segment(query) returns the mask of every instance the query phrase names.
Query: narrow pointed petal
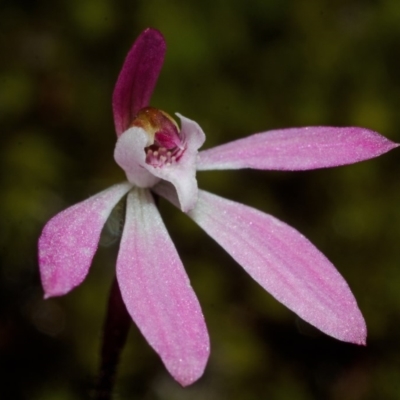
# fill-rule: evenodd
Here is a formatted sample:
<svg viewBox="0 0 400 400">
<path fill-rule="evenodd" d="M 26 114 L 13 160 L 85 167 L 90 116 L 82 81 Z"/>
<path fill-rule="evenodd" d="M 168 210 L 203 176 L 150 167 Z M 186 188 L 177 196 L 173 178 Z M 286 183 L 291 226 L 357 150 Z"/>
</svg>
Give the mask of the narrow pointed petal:
<svg viewBox="0 0 400 400">
<path fill-rule="evenodd" d="M 338 339 L 358 344 L 365 344 L 366 336 L 366 326 L 355 299 L 344 279 L 326 257 L 302 235 L 294 229 L 271 216 L 241 204 L 230 201 L 200 190 L 196 208 L 187 214 L 197 223 L 231 255 L 259 284 L 277 299 L 302 318 L 322 331 Z"/>
<path fill-rule="evenodd" d="M 114 89 L 112 101 L 115 127 L 118 136 L 128 128 L 134 117 L 141 108 L 148 106 L 160 72 L 163 64 L 166 49 L 166 45 L 163 35 L 157 30 L 148 28 L 138 37 L 129 52 L 126 58 Z"/>
<path fill-rule="evenodd" d="M 85 279 L 97 248 L 99 239 L 103 226 L 116 203 L 129 191 L 132 185 L 128 183 L 121 183 L 113 186 L 59 213 L 46 224 L 39 239 L 39 264 L 42 283 L 46 298 L 54 296 L 64 295 L 80 284 Z"/>
<path fill-rule="evenodd" d="M 251 168 L 265 170 L 306 170 L 336 166 L 354 163 L 376 157 L 398 146 L 376 132 L 366 129 L 354 127 L 304 127 L 270 131 L 257 134 L 200 152 L 198 166 L 198 170 L 232 169 Z"/>
<path fill-rule="evenodd" d="M 191 384 L 202 375 L 209 355 L 209 339 L 203 315 L 198 301 L 174 246 L 164 225 L 149 191 L 144 189 L 135 189 L 128 195 L 125 225 L 121 241 L 117 264 L 117 277 L 123 299 L 131 316 L 148 342 L 160 356 L 166 367 L 173 377 L 184 386 Z"/>
<path fill-rule="evenodd" d="M 198 188 L 196 176 L 196 170 L 198 154 L 198 150 L 203 144 L 205 140 L 205 135 L 201 128 L 196 122 L 177 114 L 181 120 L 181 133 L 186 142 L 186 149 L 180 160 L 175 163 L 158 168 L 146 165 L 147 170 L 156 176 L 173 184 L 176 189 L 179 201 L 179 207 L 182 211 L 186 212 L 192 209 L 196 205 Z"/>
</svg>

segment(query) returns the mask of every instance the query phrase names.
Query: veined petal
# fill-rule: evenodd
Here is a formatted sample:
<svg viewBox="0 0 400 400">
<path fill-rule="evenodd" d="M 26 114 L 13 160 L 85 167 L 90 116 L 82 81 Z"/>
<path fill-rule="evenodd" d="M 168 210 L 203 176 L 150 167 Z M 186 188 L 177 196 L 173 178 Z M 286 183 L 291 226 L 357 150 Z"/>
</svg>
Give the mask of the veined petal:
<svg viewBox="0 0 400 400">
<path fill-rule="evenodd" d="M 118 136 L 127 130 L 133 118 L 140 109 L 149 105 L 149 102 L 163 64 L 166 49 L 166 45 L 163 35 L 157 30 L 148 28 L 136 39 L 126 58 L 114 89 L 112 101 L 115 127 Z"/>
<path fill-rule="evenodd" d="M 199 190 L 199 198 L 196 206 L 188 215 L 196 222 L 234 258 L 257 282 L 277 299 L 302 318 L 322 331 L 340 340 L 361 344 L 365 344 L 366 336 L 366 326 L 355 299 L 345 281 L 328 259 L 319 251 L 302 235 L 294 229 L 273 217 L 254 209 Z"/>
<path fill-rule="evenodd" d="M 277 170 L 307 170 L 349 164 L 376 157 L 398 146 L 376 132 L 366 129 L 354 127 L 304 127 L 270 131 L 257 134 L 200 152 L 197 170 L 234 169 L 247 168 Z"/>
<path fill-rule="evenodd" d="M 198 154 L 198 150 L 203 144 L 205 140 L 205 135 L 201 128 L 196 122 L 177 114 L 181 121 L 181 135 L 185 138 L 186 148 L 181 158 L 175 163 L 169 165 L 165 165 L 161 168 L 146 165 L 146 169 L 154 175 L 173 184 L 176 189 L 179 201 L 179 206 L 183 212 L 187 212 L 196 205 L 198 189 L 196 175 L 196 167 Z"/>
<path fill-rule="evenodd" d="M 148 146 L 148 136 L 144 129 L 137 127 L 132 127 L 122 134 L 117 141 L 114 153 L 114 158 L 118 165 L 125 171 L 128 180 L 137 186 L 142 187 L 150 187 L 159 181 L 158 177 L 148 171 L 146 161 L 145 147 Z"/>
<path fill-rule="evenodd" d="M 182 264 L 151 196 L 148 190 L 136 188 L 128 194 L 125 225 L 122 236 L 117 263 L 117 277 L 123 299 L 131 316 L 148 342 L 160 356 L 166 367 L 173 377 L 184 386 L 191 384 L 202 375 L 209 355 L 209 339 L 202 311 Z"/>
<path fill-rule="evenodd" d="M 97 248 L 102 228 L 116 203 L 131 189 L 132 185 L 128 183 L 121 183 L 113 186 L 59 213 L 46 224 L 39 239 L 39 262 L 41 278 L 46 298 L 54 296 L 64 295 L 77 286 L 85 279 Z"/>
</svg>

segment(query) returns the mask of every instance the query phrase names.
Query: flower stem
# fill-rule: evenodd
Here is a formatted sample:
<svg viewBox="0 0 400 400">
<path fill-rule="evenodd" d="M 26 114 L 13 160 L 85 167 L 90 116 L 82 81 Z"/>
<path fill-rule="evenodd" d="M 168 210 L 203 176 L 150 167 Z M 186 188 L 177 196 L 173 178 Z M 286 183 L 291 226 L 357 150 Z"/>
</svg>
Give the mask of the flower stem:
<svg viewBox="0 0 400 400">
<path fill-rule="evenodd" d="M 111 400 L 112 394 L 115 381 L 117 367 L 129 330 L 131 323 L 131 318 L 122 299 L 119 287 L 115 277 L 110 290 L 107 313 L 105 320 L 101 352 L 100 369 L 94 393 L 94 400 Z"/>
</svg>

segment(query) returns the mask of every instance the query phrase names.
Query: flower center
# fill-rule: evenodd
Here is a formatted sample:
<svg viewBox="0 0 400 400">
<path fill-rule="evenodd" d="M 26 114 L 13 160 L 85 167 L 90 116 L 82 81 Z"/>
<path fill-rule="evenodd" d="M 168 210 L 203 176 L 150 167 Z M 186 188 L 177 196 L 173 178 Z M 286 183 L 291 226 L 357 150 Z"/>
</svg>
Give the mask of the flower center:
<svg viewBox="0 0 400 400">
<path fill-rule="evenodd" d="M 179 127 L 172 117 L 163 111 L 152 107 L 147 107 L 140 110 L 134 119 L 130 126 L 135 126 L 144 129 L 147 134 L 149 139 L 148 146 L 144 149 L 146 153 L 146 163 L 155 167 L 160 167 L 172 164 L 179 160 L 185 151 L 186 143 L 180 132 Z"/>
</svg>

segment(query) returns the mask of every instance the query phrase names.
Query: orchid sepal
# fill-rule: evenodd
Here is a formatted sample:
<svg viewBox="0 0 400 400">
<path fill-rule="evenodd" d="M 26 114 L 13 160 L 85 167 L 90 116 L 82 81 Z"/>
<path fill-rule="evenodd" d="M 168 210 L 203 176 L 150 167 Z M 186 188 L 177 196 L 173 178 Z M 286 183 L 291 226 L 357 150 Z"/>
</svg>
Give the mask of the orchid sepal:
<svg viewBox="0 0 400 400">
<path fill-rule="evenodd" d="M 149 105 L 150 99 L 154 89 L 163 64 L 166 50 L 166 44 L 163 36 L 157 29 L 148 28 L 141 33 L 134 43 L 127 55 L 117 80 L 114 90 L 112 100 L 115 129 L 118 137 L 128 129 L 132 120 L 139 110 Z"/>
<path fill-rule="evenodd" d="M 329 127 L 319 126 L 313 127 L 293 128 L 269 131 L 255 134 L 209 149 L 201 151 L 199 155 L 198 170 L 216 170 L 250 168 L 264 170 L 308 170 L 338 166 L 354 163 L 373 158 L 383 154 L 399 146 L 378 133 L 365 128 L 349 127 Z"/>
<path fill-rule="evenodd" d="M 166 367 L 174 378 L 184 386 L 191 384 L 202 375 L 209 356 L 210 346 L 208 334 L 201 308 L 175 248 L 149 191 L 145 189 L 134 188 L 128 195 L 127 200 L 125 225 L 122 236 L 117 262 L 117 278 L 123 299 L 128 311 L 148 342 L 160 356 Z"/>
<path fill-rule="evenodd" d="M 39 265 L 42 284 L 45 294 L 45 298 L 64 295 L 80 284 L 85 278 L 89 270 L 92 260 L 97 249 L 101 231 L 113 208 L 118 202 L 131 188 L 132 184 L 125 182 L 111 187 L 87 199 L 64 210 L 48 221 L 43 230 L 39 239 Z"/>
<path fill-rule="evenodd" d="M 233 257 L 255 281 L 278 300 L 305 320 L 327 334 L 340 340 L 360 344 L 366 344 L 366 325 L 355 299 L 347 283 L 328 259 L 307 239 L 293 228 L 273 217 L 248 206 L 199 190 L 197 206 L 187 214 Z"/>
</svg>

